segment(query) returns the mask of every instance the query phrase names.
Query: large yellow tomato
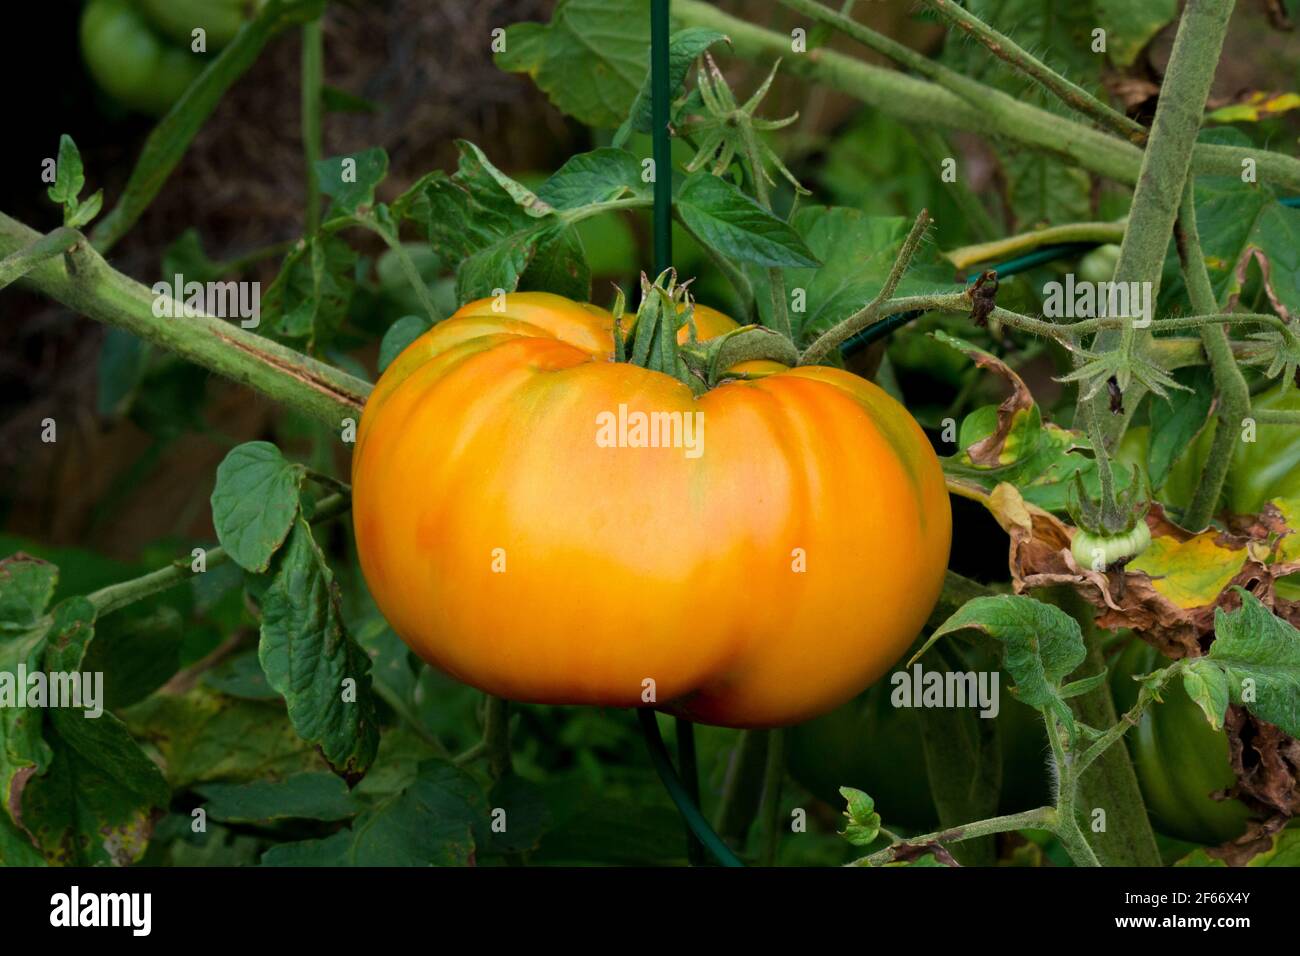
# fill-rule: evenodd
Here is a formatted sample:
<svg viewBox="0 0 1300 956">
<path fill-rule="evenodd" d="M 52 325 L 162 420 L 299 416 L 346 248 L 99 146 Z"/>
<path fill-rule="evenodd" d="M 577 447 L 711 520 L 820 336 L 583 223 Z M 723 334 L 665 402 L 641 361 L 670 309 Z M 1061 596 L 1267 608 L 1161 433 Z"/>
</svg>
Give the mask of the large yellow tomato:
<svg viewBox="0 0 1300 956">
<path fill-rule="evenodd" d="M 488 693 L 527 702 L 660 707 L 709 724 L 759 727 L 803 721 L 843 702 L 882 675 L 913 641 L 939 594 L 949 551 L 951 518 L 943 476 L 924 434 L 907 412 L 875 385 L 839 369 L 802 367 L 725 383 L 698 397 L 673 377 L 612 359 L 612 316 L 604 309 L 541 293 L 513 293 L 498 312 L 491 299 L 471 303 L 412 343 L 386 370 L 364 410 L 353 461 L 353 512 L 362 571 L 378 606 L 399 635 L 426 661 Z M 637 448 L 636 413 L 663 413 L 702 422 L 701 441 Z M 611 444 L 611 420 L 628 423 Z"/>
</svg>

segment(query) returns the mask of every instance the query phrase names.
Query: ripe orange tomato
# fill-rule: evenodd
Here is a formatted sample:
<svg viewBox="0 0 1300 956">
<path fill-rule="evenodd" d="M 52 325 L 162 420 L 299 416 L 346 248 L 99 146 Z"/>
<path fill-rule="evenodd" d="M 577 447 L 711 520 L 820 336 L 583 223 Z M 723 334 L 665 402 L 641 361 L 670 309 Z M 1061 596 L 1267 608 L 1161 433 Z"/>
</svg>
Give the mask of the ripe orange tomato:
<svg viewBox="0 0 1300 956">
<path fill-rule="evenodd" d="M 840 369 L 803 367 L 721 384 L 698 398 L 673 377 L 614 360 L 611 313 L 543 293 L 512 293 L 498 312 L 490 299 L 472 302 L 413 342 L 386 369 L 364 410 L 353 461 L 353 514 L 361 566 L 376 603 L 399 635 L 425 660 L 463 681 L 495 695 L 526 702 L 657 707 L 707 723 L 741 727 L 775 726 L 806 720 L 848 699 L 883 674 L 913 641 L 940 593 L 949 550 L 952 517 L 940 465 L 915 420 L 879 387 Z M 636 447 L 635 414 L 667 413 L 703 423 L 697 447 L 683 426 L 680 447 Z M 610 421 L 621 416 L 629 424 L 610 448 Z"/>
</svg>

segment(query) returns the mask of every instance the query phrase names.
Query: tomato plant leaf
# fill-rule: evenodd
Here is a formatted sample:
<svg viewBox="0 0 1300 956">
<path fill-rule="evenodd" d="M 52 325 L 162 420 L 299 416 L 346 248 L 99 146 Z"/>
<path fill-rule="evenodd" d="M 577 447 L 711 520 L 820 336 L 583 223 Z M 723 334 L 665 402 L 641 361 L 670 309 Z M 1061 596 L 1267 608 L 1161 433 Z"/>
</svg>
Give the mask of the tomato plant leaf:
<svg viewBox="0 0 1300 956">
<path fill-rule="evenodd" d="M 20 552 L 0 560 L 0 631 L 26 631 L 35 626 L 51 600 L 58 580 L 59 571 L 56 565 Z"/>
<path fill-rule="evenodd" d="M 267 570 L 272 557 L 284 542 L 299 512 L 299 494 L 304 474 L 302 467 L 286 461 L 276 446 L 268 442 L 257 441 L 241 444 L 230 451 L 219 466 L 211 499 L 214 526 L 221 545 L 235 562 L 248 571 L 259 573 Z"/>
<path fill-rule="evenodd" d="M 297 518 L 278 561 L 272 581 L 263 597 L 259 657 L 269 684 L 285 697 L 291 722 L 304 739 L 318 744 L 333 769 L 346 779 L 362 777 L 374 758 L 378 743 L 378 729 L 370 676 L 370 659 L 345 630 L 340 612 L 338 587 L 305 521 Z"/>
<path fill-rule="evenodd" d="M 503 70 L 528 73 L 557 108 L 588 126 L 615 128 L 626 118 L 648 70 L 649 26 L 649 4 L 644 0 L 559 0 L 549 24 L 519 23 L 506 28 L 504 51 L 496 54 L 495 62 Z"/>
<path fill-rule="evenodd" d="M 714 45 L 727 40 L 725 34 L 706 28 L 693 27 L 676 32 L 670 37 L 668 57 L 669 97 L 674 97 L 685 81 L 693 62 Z M 616 132 L 613 141 L 615 147 L 623 146 L 632 132 L 647 133 L 651 131 L 652 114 L 651 76 L 647 69 L 640 89 L 637 93 L 627 118 Z"/>
<path fill-rule="evenodd" d="M 798 209 L 789 222 L 820 266 L 783 269 L 787 293 L 791 298 L 791 317 L 798 341 L 807 342 L 857 312 L 875 297 L 889 274 L 911 226 L 911 218 L 870 216 L 860 210 L 844 207 L 808 206 Z M 951 267 L 940 261 L 931 248 L 922 246 L 895 293 L 899 295 L 957 291 Z M 770 281 L 766 270 L 750 266 L 746 271 L 755 292 L 755 301 L 765 321 L 771 321 Z"/>
<path fill-rule="evenodd" d="M 1091 179 L 1085 171 L 1061 164 L 1056 158 L 1025 150 L 1004 150 L 1003 167 L 1008 183 L 1008 201 L 1019 228 L 1025 230 L 1038 226 L 1081 221 L 1090 218 L 1091 202 Z"/>
<path fill-rule="evenodd" d="M 1258 718 L 1276 725 L 1291 737 L 1300 737 L 1300 631 L 1272 613 L 1253 595 L 1240 587 L 1236 587 L 1242 603 L 1238 610 L 1229 612 L 1217 607 L 1215 614 L 1215 637 L 1207 659 L 1220 665 L 1226 676 L 1228 694 L 1233 703 L 1243 706 Z"/>
<path fill-rule="evenodd" d="M 380 344 L 378 358 L 378 370 L 382 373 L 401 352 L 432 326 L 424 316 L 414 315 L 407 315 L 399 318 L 386 330 Z"/>
<path fill-rule="evenodd" d="M 518 288 L 523 291 L 548 291 L 583 303 L 591 298 L 591 274 L 577 230 L 572 226 L 559 225 L 538 234 L 536 249 L 532 260 L 519 281 Z"/>
<path fill-rule="evenodd" d="M 472 777 L 445 761 L 431 760 L 421 764 L 416 777 L 406 788 L 358 816 L 350 828 L 326 838 L 274 846 L 262 856 L 263 866 L 397 866 L 464 865 L 472 861 L 475 849 L 474 829 L 487 821 L 486 800 Z"/>
<path fill-rule="evenodd" d="M 1107 54 L 1113 63 L 1122 67 L 1132 66 L 1138 56 L 1154 36 L 1178 16 L 1178 0 L 1093 0 L 1093 8 L 1097 18 L 1106 32 Z"/>
<path fill-rule="evenodd" d="M 570 210 L 592 204 L 613 200 L 629 194 L 648 195 L 646 185 L 641 179 L 639 162 L 633 154 L 623 149 L 605 147 L 571 157 L 537 189 L 538 198 L 557 210 Z"/>
<path fill-rule="evenodd" d="M 1059 608 L 1022 595 L 997 595 L 970 600 L 936 630 L 912 659 L 918 658 L 941 637 L 964 629 L 975 629 L 1001 642 L 1004 648 L 1004 667 L 1013 680 L 1016 696 L 1025 703 L 1043 711 L 1051 711 L 1072 733 L 1075 726 L 1073 715 L 1061 694 L 1061 682 L 1083 662 L 1086 651 L 1078 621 Z"/>
<path fill-rule="evenodd" d="M 1153 395 L 1149 399 L 1149 415 L 1151 423 L 1151 439 L 1148 455 L 1148 472 L 1152 487 L 1159 487 L 1178 458 L 1189 449 L 1208 421 L 1214 394 L 1212 374 L 1206 366 L 1194 366 L 1176 370 L 1173 374 L 1176 380 L 1190 391 L 1171 390 L 1167 399 L 1161 399 Z"/>
<path fill-rule="evenodd" d="M 840 793 L 847 801 L 847 808 L 843 815 L 849 818 L 849 822 L 840 834 L 850 843 L 856 846 L 867 846 L 875 842 L 879 835 L 882 821 L 874 808 L 874 800 L 865 792 L 849 787 L 840 787 Z"/>
<path fill-rule="evenodd" d="M 1184 687 L 1189 697 L 1200 707 L 1211 727 L 1217 730 L 1223 729 L 1225 716 L 1229 700 L 1229 689 L 1226 675 L 1223 670 L 1205 658 L 1197 658 L 1189 661 L 1183 672 Z"/>
<path fill-rule="evenodd" d="M 120 712 L 127 729 L 138 739 L 149 741 L 160 753 L 168 783 L 177 790 L 212 781 L 241 782 L 272 776 L 284 776 L 303 771 L 327 769 L 317 750 L 296 733 L 279 701 L 249 700 L 225 696 L 203 685 L 180 695 L 158 693 Z"/>
<path fill-rule="evenodd" d="M 357 253 L 340 237 L 321 234 L 310 238 L 286 256 L 280 272 L 263 297 L 262 318 L 285 338 L 306 340 L 309 349 L 329 337 L 342 325 L 355 292 Z"/>
<path fill-rule="evenodd" d="M 206 800 L 205 808 L 209 818 L 225 822 L 264 825 L 291 819 L 334 821 L 347 819 L 357 814 L 363 807 L 351 795 L 345 782 L 334 774 L 317 772 L 295 774 L 281 780 L 257 780 L 239 784 L 211 783 L 196 788 L 196 792 Z"/>
<path fill-rule="evenodd" d="M 52 201 L 64 206 L 68 212 L 76 207 L 78 198 L 85 184 L 83 164 L 79 151 L 71 137 L 62 133 L 56 160 L 55 181 L 46 191 Z"/>
<path fill-rule="evenodd" d="M 733 259 L 764 266 L 816 267 L 820 263 L 796 231 L 789 225 L 770 213 L 733 184 L 704 170 L 700 170 L 686 177 L 678 192 L 675 206 L 683 221 L 704 244 Z"/>
<path fill-rule="evenodd" d="M 315 171 L 322 192 L 333 200 L 333 211 L 353 215 L 373 207 L 376 189 L 387 175 L 389 162 L 386 151 L 381 148 L 370 148 L 357 153 L 319 160 L 315 164 Z"/>
</svg>

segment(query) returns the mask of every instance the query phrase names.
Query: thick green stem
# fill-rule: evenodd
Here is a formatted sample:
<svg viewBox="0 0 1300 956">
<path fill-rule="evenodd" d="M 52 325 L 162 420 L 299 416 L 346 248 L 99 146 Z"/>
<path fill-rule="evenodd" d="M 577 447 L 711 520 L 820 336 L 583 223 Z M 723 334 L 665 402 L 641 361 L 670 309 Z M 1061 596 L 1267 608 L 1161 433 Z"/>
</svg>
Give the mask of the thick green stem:
<svg viewBox="0 0 1300 956">
<path fill-rule="evenodd" d="M 1198 531 L 1207 526 L 1218 504 L 1230 466 L 1240 423 L 1251 411 L 1249 388 L 1234 356 L 1223 325 L 1201 327 L 1201 338 L 1210 361 L 1218 397 L 1217 428 L 1191 502 L 1181 518 L 1182 524 L 1190 530 Z M 1189 180 L 1185 188 L 1178 223 L 1178 250 L 1190 301 L 1194 310 L 1208 312 L 1218 311 L 1199 238 L 1192 184 Z"/>
<path fill-rule="evenodd" d="M 155 295 L 152 290 L 112 269 L 87 243 L 79 243 L 65 257 L 48 259 L 31 269 L 20 282 L 97 321 L 126 330 L 221 375 L 244 384 L 337 429 L 345 418 L 357 419 L 371 389 L 371 384 L 224 320 L 205 315 L 168 317 L 154 314 Z M 0 257 L 32 245 L 41 235 L 0 212 Z M 67 270 L 68 259 L 74 263 L 75 275 Z"/>
<path fill-rule="evenodd" d="M 1124 221 L 1118 222 L 1095 222 L 1073 223 L 1036 230 L 1005 238 L 958 248 L 945 253 L 945 257 L 962 273 L 976 265 L 1016 256 L 1047 245 L 1067 243 L 1093 242 L 1097 244 L 1118 243 L 1122 241 L 1126 225 Z"/>
<path fill-rule="evenodd" d="M 1105 810 L 1105 830 L 1091 835 L 1091 845 L 1107 866 L 1159 866 L 1161 861 L 1130 756 L 1126 747 L 1111 747 L 1089 758 L 1096 763 L 1084 775 L 1076 754 L 1066 754 L 1061 770 L 1060 789 L 1064 791 L 1068 783 L 1077 786 L 1077 795 L 1071 795 L 1072 803 L 1089 819 L 1095 809 Z M 1072 682 L 1102 672 L 1105 666 L 1102 648 L 1103 638 L 1093 624 L 1094 609 L 1070 587 L 1049 589 L 1045 595 L 1079 622 L 1087 647 L 1087 658 L 1069 678 Z M 1104 682 L 1087 693 L 1070 699 L 1069 703 L 1077 718 L 1090 727 L 1111 728 L 1119 721 L 1108 684 Z"/>
<path fill-rule="evenodd" d="M 1147 283 L 1152 303 L 1158 298 L 1163 266 L 1192 162 L 1193 151 L 1233 6 L 1233 0 L 1189 0 L 1178 28 L 1137 183 L 1113 280 L 1117 283 Z M 1102 331 L 1093 342 L 1092 351 L 1098 353 L 1119 349 L 1128 356 L 1140 355 L 1151 337 L 1150 330 L 1139 330 L 1130 322 L 1117 331 Z M 1092 412 L 1102 422 L 1105 441 L 1113 446 L 1121 438 L 1128 418 L 1122 415 L 1106 416 L 1101 412 L 1107 397 L 1100 394 L 1085 399 L 1081 394 L 1078 403 L 1078 418 L 1085 418 L 1083 405 L 1092 404 Z M 1136 409 L 1145 390 L 1136 379 L 1131 382 L 1125 403 Z"/>
<path fill-rule="evenodd" d="M 745 730 L 739 734 L 724 781 L 722 793 L 715 819 L 717 828 L 723 838 L 743 849 L 743 845 L 760 807 L 762 780 L 766 764 L 767 734 L 759 730 Z"/>
</svg>

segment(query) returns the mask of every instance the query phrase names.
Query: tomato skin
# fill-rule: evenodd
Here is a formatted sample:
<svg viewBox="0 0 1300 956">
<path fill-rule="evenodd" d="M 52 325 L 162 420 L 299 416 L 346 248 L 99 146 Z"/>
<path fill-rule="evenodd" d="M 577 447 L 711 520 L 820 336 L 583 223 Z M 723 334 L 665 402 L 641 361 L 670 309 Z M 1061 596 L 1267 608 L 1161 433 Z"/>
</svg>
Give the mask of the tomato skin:
<svg viewBox="0 0 1300 956">
<path fill-rule="evenodd" d="M 612 360 L 612 317 L 606 310 L 543 293 L 511 293 L 502 313 L 488 300 L 471 303 L 412 343 L 383 374 L 362 415 L 353 462 L 353 512 L 360 563 L 372 595 L 395 631 L 424 659 L 468 684 L 509 699 L 541 703 L 642 706 L 651 679 L 657 705 L 708 724 L 760 727 L 803 721 L 849 698 L 880 676 L 910 646 L 942 589 L 952 520 L 943 475 L 924 434 L 903 408 L 875 386 L 839 369 L 805 367 L 721 385 L 698 398 L 672 377 Z M 631 411 L 701 413 L 706 424 L 702 454 L 689 458 L 684 448 L 602 447 L 596 443 L 599 416 L 617 416 L 621 404 Z"/>
<path fill-rule="evenodd" d="M 130 108 L 157 116 L 163 115 L 202 71 L 204 62 L 184 50 L 170 47 L 151 31 L 146 21 L 127 0 L 93 0 L 83 11 L 79 32 L 82 56 L 96 83 L 112 97 Z"/>
<path fill-rule="evenodd" d="M 1209 795 L 1235 784 L 1225 732 L 1212 730 L 1198 706 L 1189 698 L 1180 679 L 1174 678 L 1162 691 L 1163 702 L 1150 704 L 1137 726 L 1126 734 L 1143 797 L 1155 828 L 1164 835 L 1202 844 L 1220 844 L 1241 834 L 1250 815 L 1248 808 L 1238 800 L 1214 800 Z M 1157 670 L 1169 664 L 1153 647 L 1135 637 L 1113 662 L 1110 679 L 1117 710 L 1126 711 L 1135 704 L 1140 685 L 1130 678 Z"/>
<path fill-rule="evenodd" d="M 890 701 L 892 686 L 884 678 L 843 706 L 787 731 L 788 766 L 792 777 L 819 798 L 837 806 L 843 802 L 838 788 L 850 785 L 871 795 L 885 825 L 923 832 L 935 828 L 940 823 L 931 794 L 924 754 L 920 716 L 915 708 L 894 707 Z M 1049 803 L 1048 768 L 1049 754 L 1042 720 L 1037 711 L 1011 697 L 1003 687 L 997 723 L 1001 737 L 1003 774 L 999 813 L 1013 813 Z"/>
</svg>

